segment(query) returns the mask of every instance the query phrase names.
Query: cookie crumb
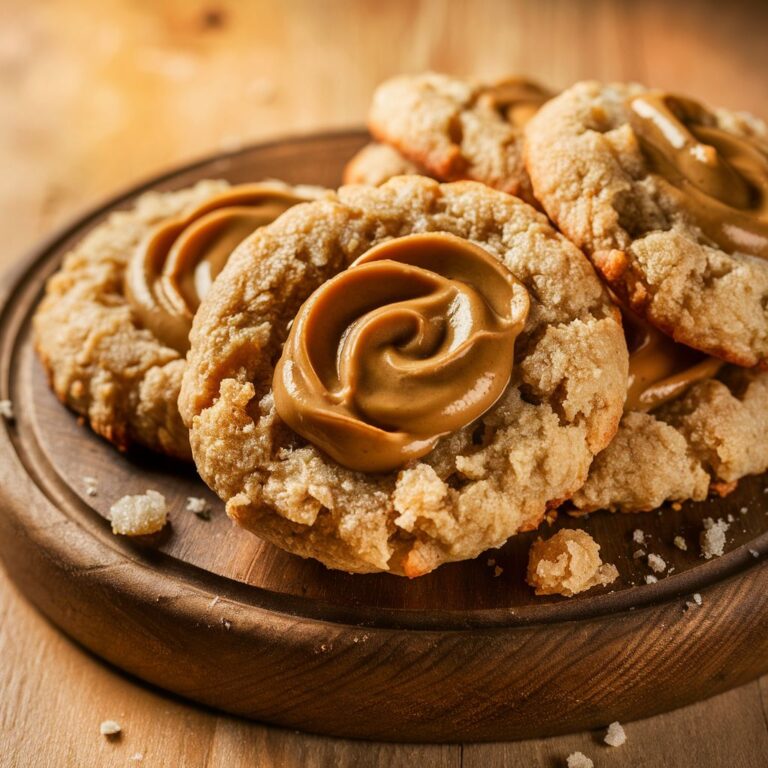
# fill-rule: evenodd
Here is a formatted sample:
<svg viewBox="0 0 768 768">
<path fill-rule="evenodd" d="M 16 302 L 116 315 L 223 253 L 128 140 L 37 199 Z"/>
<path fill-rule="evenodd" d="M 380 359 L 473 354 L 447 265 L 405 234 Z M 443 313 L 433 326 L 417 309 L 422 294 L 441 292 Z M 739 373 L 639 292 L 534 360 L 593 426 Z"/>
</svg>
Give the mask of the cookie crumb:
<svg viewBox="0 0 768 768">
<path fill-rule="evenodd" d="M 0 400 L 0 417 L 8 421 L 13 421 L 15 417 L 14 412 L 12 401 L 8 399 Z"/>
<path fill-rule="evenodd" d="M 101 735 L 108 737 L 115 736 L 121 732 L 121 727 L 119 723 L 113 720 L 104 720 L 100 725 L 100 731 Z"/>
<path fill-rule="evenodd" d="M 756 550 L 751 548 L 749 549 L 748 550 L 749 554 L 754 558 L 758 558 L 760 553 Z"/>
<path fill-rule="evenodd" d="M 749 510 L 748 507 L 744 506 L 746 507 L 741 507 L 739 511 L 741 515 L 745 515 L 748 514 Z"/>
<path fill-rule="evenodd" d="M 682 504 L 678 501 L 676 501 L 671 504 L 672 509 L 675 511 L 680 511 L 682 508 Z"/>
<path fill-rule="evenodd" d="M 547 540 L 538 539 L 530 548 L 527 575 L 527 583 L 534 588 L 537 595 L 550 595 L 557 594 L 570 597 L 598 585 L 605 586 L 613 582 L 619 576 L 615 565 L 602 563 L 599 554 L 600 547 L 589 534 L 582 530 L 562 529 Z"/>
<path fill-rule="evenodd" d="M 686 602 L 686 608 L 689 610 L 702 605 L 703 599 L 700 593 L 696 593 L 692 595 L 692 600 Z"/>
<path fill-rule="evenodd" d="M 636 544 L 645 545 L 645 534 L 643 530 L 639 529 L 635 529 L 632 534 L 633 540 Z"/>
<path fill-rule="evenodd" d="M 657 577 L 651 574 L 649 574 L 645 576 L 645 580 L 646 584 L 653 584 L 658 582 L 658 581 Z"/>
<path fill-rule="evenodd" d="M 648 555 L 647 562 L 652 571 L 656 573 L 663 573 L 666 569 L 667 565 L 664 559 L 656 554 L 652 553 Z"/>
<path fill-rule="evenodd" d="M 504 569 L 501 567 L 497 565 L 494 569 L 494 577 L 498 577 L 502 574 Z"/>
<path fill-rule="evenodd" d="M 83 476 L 82 479 L 84 486 L 85 490 L 85 494 L 90 497 L 95 497 L 97 493 L 98 482 L 96 478 L 91 476 Z"/>
<path fill-rule="evenodd" d="M 495 558 L 488 558 L 487 560 L 487 564 L 489 567 L 493 567 L 496 565 L 496 561 Z"/>
<path fill-rule="evenodd" d="M 639 549 L 633 553 L 633 559 L 640 559 L 646 556 L 646 554 L 645 550 Z"/>
<path fill-rule="evenodd" d="M 682 551 L 687 551 L 687 545 L 686 541 L 683 536 L 678 535 L 674 537 L 673 543 L 675 547 Z"/>
<path fill-rule="evenodd" d="M 627 739 L 625 731 L 621 724 L 617 721 L 615 721 L 609 725 L 603 741 L 610 746 L 614 747 L 618 747 L 624 744 Z"/>
<path fill-rule="evenodd" d="M 571 754 L 567 757 L 567 768 L 594 768 L 594 764 L 592 760 L 581 752 L 578 751 Z"/>
<path fill-rule="evenodd" d="M 711 518 L 705 518 L 703 521 L 704 530 L 700 533 L 700 542 L 701 552 L 704 558 L 708 560 L 716 556 L 718 557 L 723 555 L 726 542 L 726 533 L 729 528 L 729 524 L 720 517 L 716 522 Z"/>
<path fill-rule="evenodd" d="M 205 520 L 210 520 L 211 515 L 206 500 L 201 497 L 187 497 L 187 501 L 185 509 L 193 513 L 198 517 Z"/>
<path fill-rule="evenodd" d="M 144 495 L 124 496 L 112 505 L 109 512 L 113 533 L 122 535 L 133 536 L 150 534 L 161 530 L 167 524 L 167 508 L 165 496 L 156 491 L 148 489 Z"/>
</svg>

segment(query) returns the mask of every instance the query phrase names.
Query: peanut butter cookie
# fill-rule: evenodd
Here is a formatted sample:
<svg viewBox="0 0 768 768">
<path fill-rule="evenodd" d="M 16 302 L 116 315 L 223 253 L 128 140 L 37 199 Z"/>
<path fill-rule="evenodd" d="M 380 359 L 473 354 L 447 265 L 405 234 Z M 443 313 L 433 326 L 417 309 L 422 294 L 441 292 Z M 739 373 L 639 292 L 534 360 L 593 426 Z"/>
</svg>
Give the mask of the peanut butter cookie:
<svg viewBox="0 0 768 768">
<path fill-rule="evenodd" d="M 375 91 L 369 115 L 369 129 L 376 139 L 397 149 L 399 153 L 437 179 L 444 181 L 472 179 L 535 203 L 523 161 L 523 127 L 541 105 L 554 94 L 535 83 L 521 78 L 510 78 L 494 84 L 483 84 L 435 73 L 396 77 L 384 83 Z"/>
<path fill-rule="evenodd" d="M 249 234 L 295 204 L 317 196 L 315 188 L 292 188 L 276 182 L 232 186 L 222 181 L 203 181 L 188 190 L 144 194 L 131 209 L 115 213 L 91 231 L 66 257 L 60 270 L 50 279 L 34 320 L 35 344 L 57 397 L 88 420 L 94 430 L 123 450 L 134 442 L 181 459 L 191 459 L 188 433 L 178 413 L 177 402 L 193 313 L 234 247 Z"/>
<path fill-rule="evenodd" d="M 560 229 L 584 250 L 621 300 L 656 327 L 689 346 L 742 366 L 768 366 L 768 131 L 762 122 L 745 114 L 709 109 L 689 98 L 646 89 L 639 85 L 606 85 L 590 82 L 577 84 L 545 105 L 526 127 L 526 162 L 536 196 Z"/>
<path fill-rule="evenodd" d="M 582 512 L 604 509 L 626 512 L 651 511 L 667 501 L 704 500 L 711 491 L 723 495 L 733 489 L 741 477 L 768 471 L 768 373 L 726 365 L 716 378 L 708 378 L 696 383 L 682 395 L 650 413 L 636 410 L 627 411 L 611 444 L 595 458 L 586 483 L 573 497 L 572 502 Z"/>
<path fill-rule="evenodd" d="M 420 176 L 400 176 L 379 187 L 344 186 L 335 197 L 294 208 L 250 237 L 236 250 L 197 312 L 179 404 L 200 475 L 227 503 L 227 512 L 237 523 L 291 552 L 348 571 L 421 575 L 448 561 L 466 559 L 538 525 L 548 507 L 575 493 L 585 480 L 592 458 L 610 442 L 619 422 L 626 389 L 628 356 L 618 314 L 588 261 L 535 210 L 518 199 L 471 181 L 443 185 Z"/>
<path fill-rule="evenodd" d="M 572 502 L 581 512 L 604 509 L 632 512 L 656 509 L 666 501 L 704 500 L 711 489 L 723 495 L 743 476 L 768 470 L 768 373 L 736 367 L 675 342 L 625 308 L 623 315 L 630 355 L 628 396 L 619 430 L 611 444 L 596 457 L 585 486 L 574 495 Z"/>
<path fill-rule="evenodd" d="M 411 162 L 393 147 L 372 141 L 352 157 L 345 167 L 343 175 L 344 184 L 366 184 L 377 186 L 395 176 L 402 175 L 424 173 L 415 164 Z"/>
</svg>

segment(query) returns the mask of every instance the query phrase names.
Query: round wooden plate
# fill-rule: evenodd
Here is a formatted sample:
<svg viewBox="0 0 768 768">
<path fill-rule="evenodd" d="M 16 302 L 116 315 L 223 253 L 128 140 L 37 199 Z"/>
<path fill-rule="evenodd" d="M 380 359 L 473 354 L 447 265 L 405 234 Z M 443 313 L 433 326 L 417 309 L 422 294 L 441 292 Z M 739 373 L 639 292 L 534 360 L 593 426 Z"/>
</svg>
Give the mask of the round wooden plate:
<svg viewBox="0 0 768 768">
<path fill-rule="evenodd" d="M 131 191 L 85 217 L 41 248 L 2 289 L 0 324 L 0 397 L 13 400 L 17 417 L 0 428 L 0 552 L 12 577 L 47 616 L 80 643 L 130 673 L 182 696 L 252 718 L 326 734 L 404 741 L 500 740 L 553 734 L 643 717 L 717 693 L 768 671 L 768 499 L 765 476 L 745 479 L 730 497 L 637 516 L 597 514 L 578 522 L 563 515 L 546 534 L 561 526 L 583 526 L 600 542 L 604 559 L 617 565 L 621 579 L 610 588 L 571 599 L 536 598 L 523 581 L 527 550 L 535 534 L 517 536 L 502 549 L 412 581 L 385 575 L 347 575 L 284 553 L 230 524 L 218 502 L 190 468 L 147 453 L 121 455 L 83 426 L 52 396 L 30 342 L 30 319 L 45 282 L 71 244 L 114 209 L 127 206 L 142 190 L 181 188 L 205 177 L 237 181 L 276 177 L 292 182 L 337 185 L 344 162 L 367 140 L 360 131 L 313 136 L 258 146 L 190 165 Z M 171 524 L 162 539 L 144 544 L 112 536 L 105 514 L 116 498 L 157 488 L 171 501 Z M 726 555 L 705 562 L 699 554 L 698 539 L 703 517 L 732 517 Z M 646 585 L 647 565 L 634 557 L 633 529 L 645 530 L 649 547 L 671 566 L 656 584 Z M 184 509 L 188 496 L 206 496 L 213 512 L 208 522 Z M 677 534 L 685 536 L 689 550 L 682 552 L 671 544 Z M 87 495 L 85 477 L 97 478 L 97 496 Z M 685 607 L 695 592 L 702 595 L 701 607 Z"/>
</svg>

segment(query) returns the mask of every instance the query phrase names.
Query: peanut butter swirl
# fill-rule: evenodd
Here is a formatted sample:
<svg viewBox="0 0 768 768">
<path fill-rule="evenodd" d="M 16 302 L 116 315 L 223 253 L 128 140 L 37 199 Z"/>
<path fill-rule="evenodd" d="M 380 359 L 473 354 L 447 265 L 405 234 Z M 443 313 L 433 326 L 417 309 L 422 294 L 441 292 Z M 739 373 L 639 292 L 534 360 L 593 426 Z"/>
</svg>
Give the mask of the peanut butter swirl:
<svg viewBox="0 0 768 768">
<path fill-rule="evenodd" d="M 554 93 L 534 82 L 524 78 L 510 77 L 482 90 L 477 101 L 488 103 L 513 125 L 520 127 L 524 126 L 536 113 L 543 104 L 554 96 Z"/>
<path fill-rule="evenodd" d="M 304 304 L 295 318 L 274 375 L 273 388 L 277 413 L 292 428 L 344 466 L 361 472 L 388 472 L 429 452 L 440 437 L 468 425 L 492 407 L 506 389 L 512 373 L 515 339 L 524 327 L 529 307 L 528 292 L 498 260 L 478 246 L 448 233 L 414 234 L 385 242 L 366 252 L 345 271 L 323 284 Z"/>
<path fill-rule="evenodd" d="M 632 99 L 630 106 L 631 124 L 650 162 L 651 168 L 677 189 L 682 204 L 696 225 L 710 238 L 727 252 L 740 252 L 768 259 L 768 155 L 765 147 L 752 138 L 738 136 L 719 127 L 714 116 L 698 103 L 690 99 L 654 92 Z"/>
<path fill-rule="evenodd" d="M 257 228 L 269 224 L 291 206 L 307 200 L 288 189 L 268 184 L 244 184 L 229 188 L 200 205 L 184 216 L 172 218 L 159 225 L 134 253 L 128 265 L 125 284 L 126 296 L 140 323 L 162 342 L 183 354 L 189 347 L 189 333 L 194 315 L 202 299 L 234 249 Z"/>
<path fill-rule="evenodd" d="M 631 311 L 626 310 L 622 312 L 630 352 L 628 389 L 625 411 L 650 411 L 678 397 L 694 384 L 717 375 L 724 362 L 681 344 L 646 323 Z"/>
</svg>

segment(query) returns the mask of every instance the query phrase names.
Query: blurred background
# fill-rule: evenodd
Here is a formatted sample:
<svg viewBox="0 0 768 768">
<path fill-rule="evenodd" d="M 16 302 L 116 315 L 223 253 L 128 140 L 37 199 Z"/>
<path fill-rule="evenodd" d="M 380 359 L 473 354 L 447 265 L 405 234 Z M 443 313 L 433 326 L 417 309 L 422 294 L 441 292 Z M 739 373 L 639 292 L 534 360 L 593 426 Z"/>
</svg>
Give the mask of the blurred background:
<svg viewBox="0 0 768 768">
<path fill-rule="evenodd" d="M 128 184 L 180 161 L 281 134 L 363 124 L 372 88 L 391 74 L 428 69 L 486 77 L 524 73 L 558 89 L 582 78 L 632 79 L 696 95 L 712 104 L 765 112 L 767 57 L 768 3 L 647 0 L 327 0 L 0 0 L 0 144 L 3 172 L 0 187 L 0 209 L 14 225 L 4 231 L 5 259 L 71 213 Z"/>
</svg>

